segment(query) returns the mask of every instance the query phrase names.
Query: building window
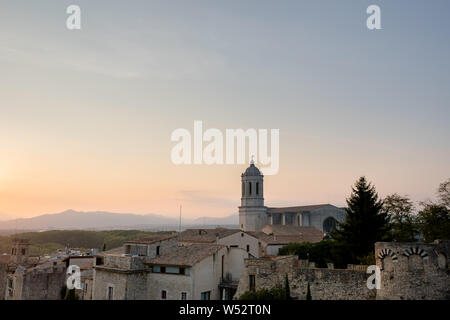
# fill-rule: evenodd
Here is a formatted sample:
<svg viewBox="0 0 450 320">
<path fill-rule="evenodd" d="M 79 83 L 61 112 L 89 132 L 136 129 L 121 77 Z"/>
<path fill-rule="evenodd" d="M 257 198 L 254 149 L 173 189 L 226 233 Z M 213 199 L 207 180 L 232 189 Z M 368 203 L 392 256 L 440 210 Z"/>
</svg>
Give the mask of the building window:
<svg viewBox="0 0 450 320">
<path fill-rule="evenodd" d="M 161 267 L 161 273 L 166 273 L 166 267 Z"/>
<path fill-rule="evenodd" d="M 254 292 L 255 292 L 255 286 L 256 288 L 255 281 L 255 275 L 249 275 L 249 291 Z"/>
<path fill-rule="evenodd" d="M 166 290 L 162 290 L 161 293 L 161 298 L 162 300 L 166 300 L 167 298 L 167 291 Z"/>
<path fill-rule="evenodd" d="M 205 291 L 207 292 L 202 292 L 201 295 L 201 300 L 210 300 L 210 297 L 211 291 Z"/>
<path fill-rule="evenodd" d="M 171 274 L 178 274 L 180 273 L 180 269 L 177 267 L 168 267 L 170 266 L 166 267 L 166 271 L 164 272 Z"/>
<path fill-rule="evenodd" d="M 160 254 L 160 246 L 157 246 L 156 249 L 156 256 L 159 256 Z"/>
<path fill-rule="evenodd" d="M 160 267 L 161 266 L 153 266 L 153 272 L 156 273 L 160 273 L 161 272 Z"/>
<path fill-rule="evenodd" d="M 104 263 L 104 261 L 102 257 L 96 257 L 96 264 L 97 266 L 105 264 Z"/>
<path fill-rule="evenodd" d="M 259 193 L 259 182 L 256 182 L 256 195 L 260 194 Z"/>
<path fill-rule="evenodd" d="M 245 184 L 246 183 L 242 182 L 242 196 L 245 196 Z"/>
<path fill-rule="evenodd" d="M 114 288 L 111 286 L 108 287 L 108 291 L 107 295 L 108 293 L 107 299 L 109 300 L 113 300 Z"/>
<path fill-rule="evenodd" d="M 182 292 L 181 295 L 181 300 L 187 300 L 187 293 L 186 292 Z"/>
<path fill-rule="evenodd" d="M 249 252 L 250 251 L 250 247 L 248 244 L 246 247 L 246 251 Z"/>
<path fill-rule="evenodd" d="M 249 183 L 249 195 L 253 194 L 252 193 L 252 185 L 250 181 Z"/>
</svg>

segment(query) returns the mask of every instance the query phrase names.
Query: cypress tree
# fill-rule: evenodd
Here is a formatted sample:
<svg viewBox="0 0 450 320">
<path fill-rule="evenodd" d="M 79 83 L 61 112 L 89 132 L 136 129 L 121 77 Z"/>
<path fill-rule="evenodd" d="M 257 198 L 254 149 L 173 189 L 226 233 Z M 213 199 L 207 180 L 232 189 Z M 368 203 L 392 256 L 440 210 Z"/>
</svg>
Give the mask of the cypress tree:
<svg viewBox="0 0 450 320">
<path fill-rule="evenodd" d="M 346 200 L 347 204 L 346 210 L 347 214 L 345 219 L 342 223 L 338 223 L 337 229 L 332 232 L 332 236 L 342 248 L 345 248 L 346 254 L 348 254 L 349 263 L 358 263 L 362 260 L 366 260 L 367 256 L 374 254 L 374 244 L 378 241 L 390 241 L 390 231 L 389 216 L 383 209 L 383 203 L 379 198 L 374 186 L 368 182 L 364 176 L 359 178 L 352 190 L 351 196 Z"/>
<path fill-rule="evenodd" d="M 306 300 L 312 300 L 312 298 L 310 288 L 310 284 L 308 281 L 307 285 Z"/>
<path fill-rule="evenodd" d="M 286 273 L 285 278 L 285 291 L 286 299 L 289 300 L 291 299 L 290 290 L 290 288 L 288 276 Z"/>
</svg>

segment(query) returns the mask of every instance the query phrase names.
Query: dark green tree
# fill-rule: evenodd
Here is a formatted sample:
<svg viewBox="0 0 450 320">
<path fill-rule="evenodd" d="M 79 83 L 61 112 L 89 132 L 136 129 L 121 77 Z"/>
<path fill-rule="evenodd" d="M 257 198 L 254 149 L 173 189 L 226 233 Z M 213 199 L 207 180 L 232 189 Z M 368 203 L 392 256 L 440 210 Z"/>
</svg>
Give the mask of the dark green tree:
<svg viewBox="0 0 450 320">
<path fill-rule="evenodd" d="M 418 227 L 417 218 L 413 213 L 413 204 L 407 196 L 401 196 L 395 193 L 387 196 L 383 201 L 383 210 L 389 214 L 390 221 L 392 229 L 392 237 L 394 241 L 403 242 L 415 242 L 420 232 Z"/>
<path fill-rule="evenodd" d="M 360 259 L 365 259 L 368 255 L 374 253 L 374 244 L 378 241 L 390 241 L 390 231 L 389 216 L 383 209 L 383 203 L 379 199 L 375 187 L 368 183 L 365 177 L 360 177 L 353 188 L 351 196 L 347 199 L 346 218 L 342 223 L 338 223 L 337 229 L 331 232 L 331 236 L 342 246 L 343 246 L 349 255 L 350 263 L 360 263 Z"/>
<path fill-rule="evenodd" d="M 287 300 L 290 300 L 291 298 L 290 292 L 290 288 L 288 276 L 286 273 L 285 278 L 285 295 Z"/>
<path fill-rule="evenodd" d="M 75 289 L 67 289 L 66 291 L 66 295 L 64 299 L 67 300 L 78 300 L 78 296 L 76 294 Z"/>
<path fill-rule="evenodd" d="M 104 243 L 103 246 L 102 251 L 106 251 L 106 243 Z"/>
<path fill-rule="evenodd" d="M 449 179 L 440 184 L 437 193 L 438 197 L 441 205 L 447 207 L 449 210 L 450 208 L 450 179 Z"/>
<path fill-rule="evenodd" d="M 437 239 L 445 240 L 450 239 L 450 210 L 446 206 L 438 204 L 432 203 L 422 203 L 423 208 L 418 214 L 418 218 L 421 232 L 425 242 L 431 242 Z"/>
<path fill-rule="evenodd" d="M 311 292 L 310 288 L 310 284 L 308 281 L 307 285 L 306 300 L 312 300 Z"/>
<path fill-rule="evenodd" d="M 288 298 L 286 295 L 286 290 L 282 286 L 278 286 L 271 289 L 261 289 L 257 291 L 253 292 L 247 291 L 242 294 L 238 299 L 239 300 L 287 300 Z"/>
</svg>

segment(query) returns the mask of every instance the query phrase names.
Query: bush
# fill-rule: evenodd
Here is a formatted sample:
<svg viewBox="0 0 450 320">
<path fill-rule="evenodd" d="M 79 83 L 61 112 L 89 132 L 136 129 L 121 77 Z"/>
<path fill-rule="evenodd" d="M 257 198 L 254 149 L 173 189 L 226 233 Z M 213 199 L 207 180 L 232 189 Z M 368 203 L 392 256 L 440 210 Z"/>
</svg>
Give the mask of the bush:
<svg viewBox="0 0 450 320">
<path fill-rule="evenodd" d="M 288 291 L 286 287 L 284 289 L 282 286 L 278 286 L 271 289 L 261 289 L 257 291 L 253 292 L 248 291 L 242 294 L 239 298 L 239 300 L 289 300 L 291 296 L 288 296 Z"/>
<path fill-rule="evenodd" d="M 355 260 L 348 253 L 352 251 L 348 246 L 340 244 L 333 240 L 324 240 L 317 243 L 290 243 L 279 250 L 279 255 L 297 255 L 301 259 L 307 259 L 312 262 L 315 262 L 317 267 L 326 268 L 328 263 L 334 263 L 336 268 L 346 268 L 347 264 L 358 264 L 362 262 L 359 259 Z"/>
</svg>

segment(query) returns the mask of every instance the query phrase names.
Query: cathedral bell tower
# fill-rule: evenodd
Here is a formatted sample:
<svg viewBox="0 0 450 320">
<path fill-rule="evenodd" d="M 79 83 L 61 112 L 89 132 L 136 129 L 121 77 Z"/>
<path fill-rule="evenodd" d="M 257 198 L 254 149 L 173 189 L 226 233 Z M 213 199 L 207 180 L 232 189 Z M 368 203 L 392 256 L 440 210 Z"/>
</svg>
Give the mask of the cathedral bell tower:
<svg viewBox="0 0 450 320">
<path fill-rule="evenodd" d="M 241 176 L 241 185 L 242 190 L 241 205 L 239 208 L 239 218 L 240 228 L 245 231 L 261 231 L 262 227 L 267 224 L 267 209 L 264 205 L 263 188 L 263 176 L 252 160 L 249 167 L 246 170 Z"/>
</svg>

